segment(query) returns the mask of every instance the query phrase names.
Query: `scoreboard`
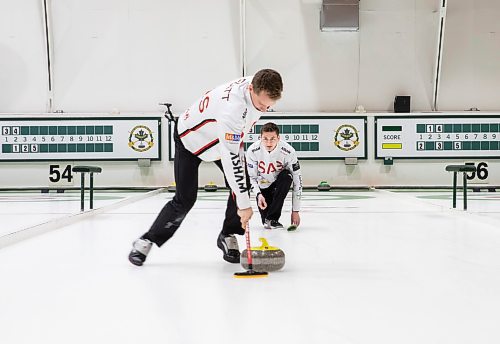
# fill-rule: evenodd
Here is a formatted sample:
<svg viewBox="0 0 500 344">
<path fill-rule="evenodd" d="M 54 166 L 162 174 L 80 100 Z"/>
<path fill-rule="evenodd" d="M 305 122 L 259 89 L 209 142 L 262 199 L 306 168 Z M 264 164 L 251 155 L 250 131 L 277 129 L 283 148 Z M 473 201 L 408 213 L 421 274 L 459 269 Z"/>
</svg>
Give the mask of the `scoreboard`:
<svg viewBox="0 0 500 344">
<path fill-rule="evenodd" d="M 132 160 L 143 159 L 160 160 L 161 117 L 74 117 L 65 115 L 53 116 L 48 116 L 33 118 L 19 116 L 13 117 L 0 117 L 0 161 L 56 161 L 70 160 L 74 161 L 85 160 Z"/>
<path fill-rule="evenodd" d="M 299 114 L 300 115 L 288 115 L 284 112 L 281 116 L 275 116 L 267 115 L 262 117 L 244 138 L 245 149 L 249 147 L 252 143 L 260 139 L 260 130 L 263 125 L 268 122 L 272 122 L 276 124 L 280 131 L 280 139 L 290 144 L 296 151 L 299 159 L 304 160 L 327 160 L 344 159 L 348 157 L 363 159 L 367 158 L 367 116 L 327 116 Z M 173 126 L 171 123 L 170 132 L 170 160 L 172 160 L 174 155 Z"/>
<path fill-rule="evenodd" d="M 347 157 L 351 157 L 363 159 L 367 158 L 366 140 L 367 131 L 366 127 L 367 123 L 367 118 L 363 116 L 325 116 L 309 115 L 291 116 L 287 117 L 285 113 L 283 116 L 263 116 L 252 129 L 252 130 L 244 139 L 246 147 L 260 139 L 260 130 L 264 123 L 271 122 L 275 123 L 280 129 L 280 138 L 290 144 L 296 151 L 299 159 L 312 160 L 325 160 L 344 159 Z"/>
<path fill-rule="evenodd" d="M 500 116 L 495 115 L 487 116 L 441 115 L 443 116 L 375 116 L 375 132 L 376 158 L 390 157 L 395 158 L 476 158 L 480 157 L 489 158 L 500 158 Z"/>
</svg>

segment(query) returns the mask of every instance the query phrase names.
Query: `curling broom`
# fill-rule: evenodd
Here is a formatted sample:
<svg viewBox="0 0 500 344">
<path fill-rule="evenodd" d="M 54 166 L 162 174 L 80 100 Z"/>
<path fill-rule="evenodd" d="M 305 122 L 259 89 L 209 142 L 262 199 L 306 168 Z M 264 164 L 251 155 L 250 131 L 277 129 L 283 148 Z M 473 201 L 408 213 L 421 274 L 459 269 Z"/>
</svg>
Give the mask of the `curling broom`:
<svg viewBox="0 0 500 344">
<path fill-rule="evenodd" d="M 258 272 L 253 270 L 252 252 L 250 244 L 250 235 L 249 224 L 247 223 L 245 234 L 246 240 L 247 255 L 248 265 L 248 271 L 242 272 L 238 272 L 234 273 L 234 277 L 237 278 L 254 278 L 267 277 L 269 273 L 265 272 Z"/>
</svg>

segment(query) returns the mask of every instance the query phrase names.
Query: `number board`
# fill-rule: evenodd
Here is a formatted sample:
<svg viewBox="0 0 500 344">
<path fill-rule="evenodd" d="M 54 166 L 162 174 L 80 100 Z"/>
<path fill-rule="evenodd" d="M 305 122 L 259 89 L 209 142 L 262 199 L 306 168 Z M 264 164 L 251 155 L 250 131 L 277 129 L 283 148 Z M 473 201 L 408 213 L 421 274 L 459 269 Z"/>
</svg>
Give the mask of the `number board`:
<svg viewBox="0 0 500 344">
<path fill-rule="evenodd" d="M 0 118 L 0 140 L 1 144 L 0 161 L 48 161 L 55 160 L 59 161 L 68 160 L 76 161 L 83 160 L 132 160 L 143 159 L 160 160 L 161 154 L 160 140 L 161 134 L 161 117 L 73 117 L 51 116 L 36 118 Z"/>
<path fill-rule="evenodd" d="M 319 116 L 315 115 L 307 116 L 303 115 L 297 116 L 263 116 L 252 129 L 252 130 L 244 139 L 246 148 L 254 142 L 260 139 L 260 132 L 261 128 L 265 123 L 270 122 L 276 123 L 280 130 L 280 139 L 286 141 L 296 150 L 297 154 L 300 159 L 320 160 L 341 159 L 348 157 L 353 157 L 362 159 L 366 159 L 367 155 L 366 125 L 367 121 L 366 117 L 360 116 Z"/>
<path fill-rule="evenodd" d="M 256 123 L 248 134 L 244 137 L 245 149 L 260 138 L 260 129 L 265 123 L 270 122 L 276 123 L 280 130 L 280 139 L 285 141 L 291 145 L 296 151 L 299 159 L 312 160 L 326 160 L 343 159 L 347 157 L 354 157 L 362 159 L 366 159 L 367 155 L 367 146 L 366 132 L 367 118 L 364 116 L 342 116 L 294 115 L 284 114 L 281 116 L 264 116 Z M 173 125 L 171 124 L 169 137 L 170 141 L 170 148 L 169 157 L 171 161 L 174 156 L 173 133 Z"/>
<path fill-rule="evenodd" d="M 487 116 L 479 116 L 444 115 L 440 116 L 407 116 L 375 117 L 376 143 L 376 158 L 390 157 L 395 158 L 476 158 L 481 157 L 500 158 L 500 116 L 495 115 Z"/>
</svg>

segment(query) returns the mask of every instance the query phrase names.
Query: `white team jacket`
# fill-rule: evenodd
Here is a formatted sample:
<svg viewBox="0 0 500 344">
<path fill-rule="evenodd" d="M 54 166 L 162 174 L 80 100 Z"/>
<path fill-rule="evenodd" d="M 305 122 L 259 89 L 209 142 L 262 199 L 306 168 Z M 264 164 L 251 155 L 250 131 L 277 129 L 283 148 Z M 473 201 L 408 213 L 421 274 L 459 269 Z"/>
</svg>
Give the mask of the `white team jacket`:
<svg viewBox="0 0 500 344">
<path fill-rule="evenodd" d="M 262 113 L 253 106 L 248 88 L 253 77 L 249 76 L 221 85 L 206 93 L 179 117 L 178 124 L 178 133 L 186 149 L 204 161 L 212 161 L 221 160 L 226 178 L 236 198 L 238 208 L 243 209 L 251 206 L 246 185 L 244 166 L 242 162 L 243 154 L 242 145 L 244 136 L 260 117 Z"/>
<path fill-rule="evenodd" d="M 253 192 L 256 194 L 262 189 L 269 187 L 276 179 L 279 173 L 284 169 L 288 169 L 292 174 L 293 178 L 292 201 L 292 211 L 300 211 L 300 199 L 302 191 L 302 179 L 300 167 L 295 149 L 290 145 L 284 141 L 280 140 L 275 148 L 272 152 L 268 152 L 262 145 L 260 140 L 253 143 L 248 149 L 246 153 L 246 158 L 247 168 Z"/>
</svg>

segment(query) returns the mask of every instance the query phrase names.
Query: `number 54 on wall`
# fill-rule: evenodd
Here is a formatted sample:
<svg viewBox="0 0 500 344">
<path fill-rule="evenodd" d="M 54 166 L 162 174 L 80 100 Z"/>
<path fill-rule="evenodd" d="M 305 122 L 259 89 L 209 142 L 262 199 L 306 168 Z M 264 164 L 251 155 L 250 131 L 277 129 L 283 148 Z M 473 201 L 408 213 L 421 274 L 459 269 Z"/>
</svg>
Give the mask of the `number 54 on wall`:
<svg viewBox="0 0 500 344">
<path fill-rule="evenodd" d="M 63 166 L 57 165 L 50 165 L 49 168 L 49 178 L 50 183 L 64 184 L 68 184 L 72 185 L 73 177 L 72 170 L 72 166 L 70 165 Z"/>
</svg>

